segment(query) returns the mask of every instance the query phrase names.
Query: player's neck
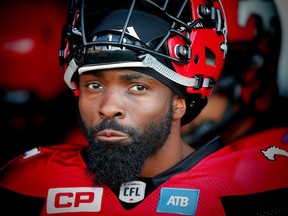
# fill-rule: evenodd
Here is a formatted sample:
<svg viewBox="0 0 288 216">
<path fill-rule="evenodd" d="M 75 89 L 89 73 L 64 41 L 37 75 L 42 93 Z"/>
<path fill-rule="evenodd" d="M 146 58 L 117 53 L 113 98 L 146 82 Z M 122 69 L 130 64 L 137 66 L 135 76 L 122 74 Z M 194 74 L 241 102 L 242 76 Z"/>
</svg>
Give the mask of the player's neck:
<svg viewBox="0 0 288 216">
<path fill-rule="evenodd" d="M 169 169 L 181 161 L 189 155 L 195 150 L 181 139 L 180 135 L 174 136 L 171 133 L 170 137 L 166 143 L 153 155 L 148 158 L 145 163 L 141 172 L 140 177 L 154 177 L 159 174 Z"/>
</svg>

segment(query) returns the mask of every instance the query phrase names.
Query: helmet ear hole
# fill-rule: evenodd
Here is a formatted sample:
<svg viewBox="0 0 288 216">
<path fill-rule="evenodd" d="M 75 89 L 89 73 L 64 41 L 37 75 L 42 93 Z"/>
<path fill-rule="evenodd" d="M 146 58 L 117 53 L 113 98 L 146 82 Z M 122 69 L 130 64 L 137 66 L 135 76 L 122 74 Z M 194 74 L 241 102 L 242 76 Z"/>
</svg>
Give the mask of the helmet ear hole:
<svg viewBox="0 0 288 216">
<path fill-rule="evenodd" d="M 209 48 L 205 47 L 206 64 L 206 65 L 215 66 L 216 64 L 216 57 L 214 53 Z"/>
<path fill-rule="evenodd" d="M 197 117 L 202 110 L 207 104 L 208 100 L 207 97 L 203 97 L 199 94 L 193 94 L 186 98 L 186 112 L 181 121 L 181 124 L 182 126 L 188 123 L 194 119 L 196 117 Z"/>
</svg>

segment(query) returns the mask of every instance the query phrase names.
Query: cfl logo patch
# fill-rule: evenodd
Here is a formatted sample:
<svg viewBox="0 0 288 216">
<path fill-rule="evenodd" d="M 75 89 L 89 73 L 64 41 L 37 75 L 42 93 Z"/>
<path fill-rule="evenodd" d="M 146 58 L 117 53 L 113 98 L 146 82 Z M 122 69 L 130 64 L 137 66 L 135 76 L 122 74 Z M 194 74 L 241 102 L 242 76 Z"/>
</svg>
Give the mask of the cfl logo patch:
<svg viewBox="0 0 288 216">
<path fill-rule="evenodd" d="M 119 195 L 119 199 L 127 203 L 135 203 L 140 201 L 144 199 L 145 195 L 145 191 L 146 185 L 144 182 L 140 181 L 133 181 L 131 182 L 130 182 L 122 184 L 120 190 Z"/>
<path fill-rule="evenodd" d="M 162 188 L 160 192 L 160 199 L 157 208 L 157 212 L 165 213 L 178 214 L 191 215 L 195 215 L 199 197 L 199 190 L 194 189 L 172 188 Z"/>
<path fill-rule="evenodd" d="M 97 187 L 75 187 L 71 188 L 53 188 L 49 189 L 47 199 L 47 213 L 50 214 L 56 213 L 73 212 L 99 212 L 101 209 L 101 205 L 103 192 L 103 188 Z"/>
</svg>

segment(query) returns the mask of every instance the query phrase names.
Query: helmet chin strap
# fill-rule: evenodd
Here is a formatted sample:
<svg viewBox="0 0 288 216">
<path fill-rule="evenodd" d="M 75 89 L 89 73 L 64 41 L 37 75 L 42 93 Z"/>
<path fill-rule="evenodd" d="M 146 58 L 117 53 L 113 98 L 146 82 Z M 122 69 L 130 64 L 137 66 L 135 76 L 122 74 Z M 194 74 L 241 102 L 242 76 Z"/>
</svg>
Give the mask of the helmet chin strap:
<svg viewBox="0 0 288 216">
<path fill-rule="evenodd" d="M 72 78 L 73 74 L 77 71 L 78 67 L 78 65 L 76 63 L 74 57 L 69 63 L 69 64 L 64 74 L 64 80 L 69 87 L 70 89 L 75 90 L 76 90 L 76 86 L 75 85 L 72 81 Z"/>
<path fill-rule="evenodd" d="M 174 82 L 184 86 L 195 88 L 200 88 L 204 87 L 209 88 L 211 87 L 211 83 L 213 83 L 213 78 L 204 78 L 195 76 L 191 78 L 182 75 L 172 70 L 157 60 L 156 58 L 149 54 L 145 54 L 138 57 L 143 61 L 141 62 L 115 63 L 109 63 L 109 68 L 127 68 L 132 67 L 149 68 L 153 69 L 163 76 Z M 107 69 L 107 65 L 88 65 L 78 68 L 79 67 L 74 59 L 72 59 L 69 64 L 66 70 L 64 75 L 64 79 L 67 84 L 71 89 L 75 90 L 76 88 L 75 84 L 71 80 L 74 73 L 78 70 L 79 74 L 81 74 L 87 71 Z"/>
<path fill-rule="evenodd" d="M 211 80 L 211 78 L 204 78 L 202 79 L 198 77 L 194 77 L 192 78 L 184 76 L 174 71 L 167 67 L 156 59 L 156 58 L 149 54 L 146 54 L 138 57 L 142 59 L 142 63 L 148 67 L 153 69 L 159 73 L 172 81 L 184 86 L 195 88 L 207 87 L 207 88 L 212 86 L 210 86 Z"/>
</svg>

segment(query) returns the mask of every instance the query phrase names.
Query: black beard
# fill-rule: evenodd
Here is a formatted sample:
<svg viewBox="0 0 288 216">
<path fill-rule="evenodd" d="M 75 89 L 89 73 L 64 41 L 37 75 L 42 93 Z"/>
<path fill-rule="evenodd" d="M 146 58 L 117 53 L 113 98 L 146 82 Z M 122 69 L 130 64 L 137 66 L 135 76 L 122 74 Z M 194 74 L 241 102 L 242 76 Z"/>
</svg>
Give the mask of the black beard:
<svg viewBox="0 0 288 216">
<path fill-rule="evenodd" d="M 114 120 L 105 120 L 101 122 L 101 124 L 89 129 L 85 127 L 81 119 L 81 126 L 88 141 L 88 146 L 86 149 L 86 162 L 88 170 L 95 175 L 94 182 L 95 185 L 100 185 L 104 184 L 113 189 L 118 189 L 121 185 L 123 183 L 136 180 L 140 173 L 144 163 L 147 158 L 155 153 L 160 148 L 163 146 L 171 132 L 173 111 L 172 106 L 170 106 L 169 111 L 163 117 L 159 117 L 160 121 L 154 120 L 144 127 L 138 129 L 126 126 L 121 126 Z M 95 140 L 95 135 L 97 132 L 108 128 L 123 132 L 128 134 L 132 141 L 130 142 L 100 142 Z"/>
</svg>

